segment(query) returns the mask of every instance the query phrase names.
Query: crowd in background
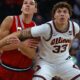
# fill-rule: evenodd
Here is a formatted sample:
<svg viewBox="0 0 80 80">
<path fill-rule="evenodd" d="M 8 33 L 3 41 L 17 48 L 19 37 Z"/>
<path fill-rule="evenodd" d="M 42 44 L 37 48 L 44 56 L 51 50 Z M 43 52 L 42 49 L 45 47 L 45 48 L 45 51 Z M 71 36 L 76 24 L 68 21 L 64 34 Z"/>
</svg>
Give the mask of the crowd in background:
<svg viewBox="0 0 80 80">
<path fill-rule="evenodd" d="M 40 24 L 48 21 L 51 20 L 51 10 L 54 4 L 61 1 L 65 1 L 71 4 L 73 10 L 73 14 L 71 18 L 72 19 L 73 19 L 80 24 L 80 19 L 79 21 L 80 17 L 80 0 L 36 0 L 38 4 L 38 13 L 36 14 L 36 18 L 34 20 L 38 23 L 36 24 Z M 21 11 L 20 10 L 22 4 L 22 0 L 0 0 L 0 24 L 2 21 L 6 16 L 11 15 L 20 14 Z"/>
<path fill-rule="evenodd" d="M 71 4 L 72 8 L 73 14 L 71 17 L 71 19 L 78 23 L 80 26 L 80 0 L 37 0 L 38 6 L 38 13 L 36 14 L 35 15 L 33 19 L 36 23 L 38 25 L 48 21 L 51 20 L 51 10 L 54 4 L 60 1 L 65 1 Z M 21 13 L 20 9 L 22 4 L 22 0 L 0 0 L 0 24 L 6 16 L 11 15 L 16 15 Z M 80 41 L 76 39 L 74 39 L 72 46 L 70 50 L 71 55 L 75 57 L 77 57 L 77 61 L 80 62 Z M 77 55 L 74 54 L 77 53 Z"/>
</svg>

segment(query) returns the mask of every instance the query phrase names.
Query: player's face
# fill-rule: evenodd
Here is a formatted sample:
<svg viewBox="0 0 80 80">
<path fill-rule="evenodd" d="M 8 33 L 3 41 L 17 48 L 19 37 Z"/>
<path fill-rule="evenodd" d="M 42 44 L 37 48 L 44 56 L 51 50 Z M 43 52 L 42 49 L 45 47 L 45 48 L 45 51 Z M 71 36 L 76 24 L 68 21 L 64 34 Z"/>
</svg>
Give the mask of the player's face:
<svg viewBox="0 0 80 80">
<path fill-rule="evenodd" d="M 70 17 L 69 10 L 66 8 L 58 8 L 55 13 L 54 15 L 54 19 L 57 23 L 62 24 L 66 24 L 68 21 Z"/>
<path fill-rule="evenodd" d="M 36 4 L 34 0 L 24 0 L 21 10 L 24 14 L 33 14 L 37 12 Z"/>
</svg>

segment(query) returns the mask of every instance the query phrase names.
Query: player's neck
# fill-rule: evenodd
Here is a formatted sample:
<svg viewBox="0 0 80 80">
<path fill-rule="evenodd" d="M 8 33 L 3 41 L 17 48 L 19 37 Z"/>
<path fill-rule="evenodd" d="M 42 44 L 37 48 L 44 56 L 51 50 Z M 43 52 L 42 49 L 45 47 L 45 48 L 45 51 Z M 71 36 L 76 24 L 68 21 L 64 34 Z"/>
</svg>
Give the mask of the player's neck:
<svg viewBox="0 0 80 80">
<path fill-rule="evenodd" d="M 67 30 L 68 26 L 68 23 L 62 24 L 58 24 L 60 23 L 55 22 L 55 25 L 57 29 L 63 32 Z"/>
<path fill-rule="evenodd" d="M 28 24 L 32 21 L 33 15 L 25 15 L 21 14 L 20 16 L 21 16 L 24 23 Z"/>
</svg>

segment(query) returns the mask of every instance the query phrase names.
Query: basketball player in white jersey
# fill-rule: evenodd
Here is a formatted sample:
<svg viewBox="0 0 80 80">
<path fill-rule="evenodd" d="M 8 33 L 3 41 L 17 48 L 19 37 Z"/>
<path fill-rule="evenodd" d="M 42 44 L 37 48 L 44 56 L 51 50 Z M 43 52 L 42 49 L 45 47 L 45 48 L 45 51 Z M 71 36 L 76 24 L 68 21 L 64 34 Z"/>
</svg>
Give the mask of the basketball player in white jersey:
<svg viewBox="0 0 80 80">
<path fill-rule="evenodd" d="M 36 66 L 36 71 L 34 75 L 33 80 L 54 80 L 54 78 L 52 77 L 56 76 L 60 77 L 64 80 L 80 80 L 80 70 L 76 69 L 73 65 L 74 65 L 71 59 L 70 58 L 69 53 L 69 49 L 72 41 L 79 32 L 80 31 L 79 26 L 78 24 L 70 20 L 70 17 L 72 13 L 71 8 L 69 4 L 65 2 L 60 2 L 56 4 L 52 10 L 52 20 L 46 23 L 39 26 L 23 30 L 23 31 L 12 34 L 3 40 L 5 42 L 7 38 L 12 37 L 14 35 L 19 37 L 19 39 L 34 37 L 41 37 L 41 43 L 39 47 L 39 52 L 38 52 L 40 57 L 37 61 Z"/>
</svg>

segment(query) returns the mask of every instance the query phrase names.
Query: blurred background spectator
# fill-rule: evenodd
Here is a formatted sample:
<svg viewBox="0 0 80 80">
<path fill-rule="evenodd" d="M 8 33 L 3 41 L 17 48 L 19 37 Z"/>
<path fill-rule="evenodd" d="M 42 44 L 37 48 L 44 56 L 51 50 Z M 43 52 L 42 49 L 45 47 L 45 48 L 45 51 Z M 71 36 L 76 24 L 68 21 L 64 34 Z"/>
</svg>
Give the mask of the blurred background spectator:
<svg viewBox="0 0 80 80">
<path fill-rule="evenodd" d="M 73 19 L 80 24 L 80 19 L 79 21 L 80 17 L 80 0 L 36 0 L 38 4 L 38 13 L 34 18 L 34 20 L 38 23 L 36 24 L 40 24 L 48 21 L 51 20 L 51 10 L 55 3 L 62 1 L 66 1 L 66 2 L 70 3 L 73 9 L 73 14 L 71 18 L 72 19 Z M 0 0 L 0 24 L 4 18 L 9 15 L 15 15 L 20 14 L 20 10 L 22 3 L 23 0 Z"/>
<path fill-rule="evenodd" d="M 78 65 L 79 69 L 80 67 L 80 41 L 76 38 L 75 38 L 72 43 L 70 50 L 70 52 L 71 58 L 76 65 Z"/>
<path fill-rule="evenodd" d="M 76 0 L 74 1 L 73 10 L 73 16 L 74 14 L 73 18 L 80 26 L 80 0 Z"/>
</svg>

